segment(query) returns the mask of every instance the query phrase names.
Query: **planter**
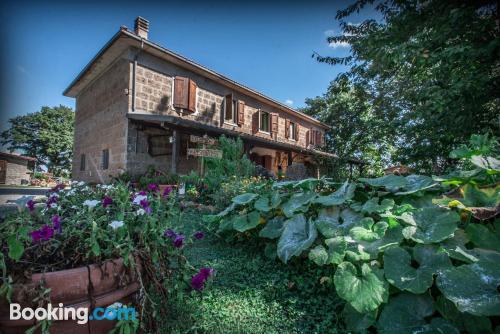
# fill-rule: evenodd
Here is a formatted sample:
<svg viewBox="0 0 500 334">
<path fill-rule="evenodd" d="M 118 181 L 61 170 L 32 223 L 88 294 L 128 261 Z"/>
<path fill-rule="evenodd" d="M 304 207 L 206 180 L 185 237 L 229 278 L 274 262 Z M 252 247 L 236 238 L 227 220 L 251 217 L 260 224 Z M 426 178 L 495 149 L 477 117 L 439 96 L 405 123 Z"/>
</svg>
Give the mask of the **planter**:
<svg viewBox="0 0 500 334">
<path fill-rule="evenodd" d="M 58 303 L 63 303 L 65 307 L 85 307 L 89 309 L 89 316 L 94 308 L 99 307 L 105 308 L 115 302 L 130 303 L 140 287 L 136 271 L 130 267 L 124 266 L 122 259 L 104 261 L 101 265 L 95 264 L 78 268 L 33 275 L 30 283 L 14 286 L 14 291 L 11 302 L 21 304 L 21 308 L 28 307 L 37 308 L 31 301 L 37 293 L 37 287 L 43 280 L 46 288 L 50 288 L 50 299 L 53 307 L 58 307 Z M 90 320 L 85 324 L 78 324 L 76 320 L 58 320 L 52 322 L 49 333 L 69 333 L 74 334 L 87 333 L 106 333 L 114 327 L 116 321 L 104 320 Z M 23 333 L 35 324 L 37 320 L 9 320 L 9 304 L 6 300 L 0 299 L 0 333 Z M 137 260 L 138 266 L 137 270 L 141 270 L 140 265 Z"/>
<path fill-rule="evenodd" d="M 159 189 L 161 194 L 163 194 L 166 188 L 170 187 L 171 188 L 174 190 L 178 187 L 177 186 L 176 184 L 168 185 L 170 184 L 159 184 Z"/>
</svg>

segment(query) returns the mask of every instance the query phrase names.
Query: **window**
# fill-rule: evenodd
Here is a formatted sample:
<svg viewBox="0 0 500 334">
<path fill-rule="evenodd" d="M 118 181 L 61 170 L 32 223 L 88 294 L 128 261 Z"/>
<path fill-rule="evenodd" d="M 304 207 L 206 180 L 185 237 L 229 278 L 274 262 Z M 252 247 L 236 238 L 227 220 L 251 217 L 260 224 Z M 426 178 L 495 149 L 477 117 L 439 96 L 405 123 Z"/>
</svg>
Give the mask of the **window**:
<svg viewBox="0 0 500 334">
<path fill-rule="evenodd" d="M 261 111 L 260 114 L 259 130 L 265 132 L 270 132 L 270 114 L 267 112 Z"/>
<path fill-rule="evenodd" d="M 292 122 L 290 122 L 289 132 L 291 140 L 297 140 L 297 127 L 296 123 Z"/>
<path fill-rule="evenodd" d="M 232 94 L 227 94 L 224 100 L 224 121 L 227 123 L 236 124 L 237 119 L 236 118 L 238 105 L 236 100 L 233 100 L 233 98 Z"/>
<path fill-rule="evenodd" d="M 85 154 L 81 154 L 80 165 L 80 171 L 85 171 L 86 165 L 86 159 Z"/>
<path fill-rule="evenodd" d="M 104 149 L 102 152 L 102 169 L 105 170 L 109 168 L 109 149 Z"/>
</svg>

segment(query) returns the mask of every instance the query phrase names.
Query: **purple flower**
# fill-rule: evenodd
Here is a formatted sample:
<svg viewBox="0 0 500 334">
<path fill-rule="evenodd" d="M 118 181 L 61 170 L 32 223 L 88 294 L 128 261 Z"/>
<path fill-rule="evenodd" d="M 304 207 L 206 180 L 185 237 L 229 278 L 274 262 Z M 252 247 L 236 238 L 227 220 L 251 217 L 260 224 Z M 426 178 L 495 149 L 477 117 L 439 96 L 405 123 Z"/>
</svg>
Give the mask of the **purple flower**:
<svg viewBox="0 0 500 334">
<path fill-rule="evenodd" d="M 59 192 L 57 191 L 61 190 L 65 188 L 65 185 L 61 183 L 59 184 L 58 184 L 49 190 L 51 192 Z"/>
<path fill-rule="evenodd" d="M 28 211 L 33 212 L 35 208 L 35 203 L 34 201 L 30 199 L 26 204 L 26 207 L 30 210 Z"/>
<path fill-rule="evenodd" d="M 53 228 L 59 232 L 60 233 L 62 233 L 61 221 L 60 217 L 57 214 L 52 217 Z"/>
<path fill-rule="evenodd" d="M 149 183 L 147 187 L 149 191 L 154 192 L 158 192 L 159 190 L 159 189 L 158 185 L 157 185 L 153 183 L 150 184 Z"/>
<path fill-rule="evenodd" d="M 149 215 L 152 213 L 152 210 L 150 206 L 148 206 L 144 208 L 145 213 Z"/>
<path fill-rule="evenodd" d="M 209 276 L 213 275 L 214 269 L 212 268 L 201 268 L 199 272 L 196 275 L 192 276 L 191 283 L 192 288 L 198 291 L 202 291 L 204 287 L 204 285 Z"/>
<path fill-rule="evenodd" d="M 113 199 L 111 197 L 107 196 L 105 196 L 102 200 L 102 206 L 105 208 L 113 203 Z"/>
<path fill-rule="evenodd" d="M 140 191 L 138 194 L 138 195 L 145 196 L 148 194 L 144 191 Z"/>
<path fill-rule="evenodd" d="M 139 204 L 145 209 L 148 207 L 149 207 L 149 203 L 147 199 L 142 199 Z"/>
<path fill-rule="evenodd" d="M 167 188 L 166 186 L 163 192 L 163 196 L 165 197 L 169 196 L 169 195 L 172 191 L 173 190 L 171 186 L 167 186 Z"/>
<path fill-rule="evenodd" d="M 176 235 L 173 241 L 173 246 L 177 248 L 181 248 L 183 246 L 184 242 L 185 236 L 181 234 L 177 235 Z"/>
<path fill-rule="evenodd" d="M 48 199 L 46 203 L 48 209 L 49 208 L 50 208 L 52 204 L 57 203 L 57 195 L 51 195 Z"/>
<path fill-rule="evenodd" d="M 170 229 L 168 229 L 164 232 L 164 236 L 165 236 L 172 239 L 173 237 L 174 239 L 177 235 L 173 230 L 169 228 Z"/>
<path fill-rule="evenodd" d="M 48 225 L 44 225 L 41 229 L 33 231 L 30 234 L 33 242 L 37 242 L 41 240 L 48 240 L 53 237 L 54 233 L 54 229 Z"/>
<path fill-rule="evenodd" d="M 195 239 L 199 240 L 204 238 L 204 233 L 202 231 L 198 231 L 196 232 L 195 232 L 193 236 L 194 236 Z"/>
</svg>

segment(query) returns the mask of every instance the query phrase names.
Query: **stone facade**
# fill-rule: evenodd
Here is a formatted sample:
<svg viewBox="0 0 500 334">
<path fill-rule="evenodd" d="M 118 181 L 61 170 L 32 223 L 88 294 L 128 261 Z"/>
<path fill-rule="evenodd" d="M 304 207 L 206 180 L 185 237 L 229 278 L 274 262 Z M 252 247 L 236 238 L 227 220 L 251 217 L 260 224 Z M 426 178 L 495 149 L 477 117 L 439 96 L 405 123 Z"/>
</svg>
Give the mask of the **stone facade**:
<svg viewBox="0 0 500 334">
<path fill-rule="evenodd" d="M 129 108 L 129 99 L 126 92 L 129 87 L 130 70 L 131 65 L 128 60 L 120 58 L 105 72 L 81 92 L 76 99 L 75 129 L 74 138 L 74 155 L 72 169 L 72 175 L 74 179 L 90 182 L 108 182 L 111 176 L 115 176 L 126 170 L 126 158 L 128 121 L 126 114 Z M 103 153 L 105 149 L 109 150 L 109 165 L 107 169 L 103 169 L 102 163 Z M 85 162 L 83 171 L 81 162 L 83 158 Z"/>
<path fill-rule="evenodd" d="M 0 152 L 0 168 L 3 170 L 0 170 L 0 184 L 14 185 L 29 184 L 29 183 L 34 166 L 34 159 L 24 157 L 13 154 L 6 153 Z"/>
</svg>

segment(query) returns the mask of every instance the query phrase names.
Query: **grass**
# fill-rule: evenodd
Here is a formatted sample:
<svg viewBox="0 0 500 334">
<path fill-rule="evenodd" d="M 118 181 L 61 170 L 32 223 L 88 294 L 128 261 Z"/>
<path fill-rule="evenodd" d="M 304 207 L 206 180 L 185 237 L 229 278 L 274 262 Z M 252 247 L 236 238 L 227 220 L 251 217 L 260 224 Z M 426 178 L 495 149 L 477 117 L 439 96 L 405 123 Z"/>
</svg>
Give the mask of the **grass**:
<svg viewBox="0 0 500 334">
<path fill-rule="evenodd" d="M 291 265 L 285 265 L 280 262 L 266 258 L 263 251 L 263 245 L 258 245 L 248 242 L 229 243 L 209 231 L 203 240 L 197 241 L 193 246 L 186 249 L 186 254 L 191 264 L 198 268 L 203 267 L 213 267 L 216 271 L 216 277 L 202 294 L 192 293 L 188 298 L 167 301 L 169 319 L 161 326 L 164 333 L 335 333 L 342 332 L 339 319 L 344 303 L 336 296 L 332 281 L 332 271 L 327 268 L 320 268 L 308 265 L 308 261 L 298 261 Z M 191 210 L 183 216 L 180 229 L 187 235 L 201 228 L 201 214 Z"/>
</svg>

